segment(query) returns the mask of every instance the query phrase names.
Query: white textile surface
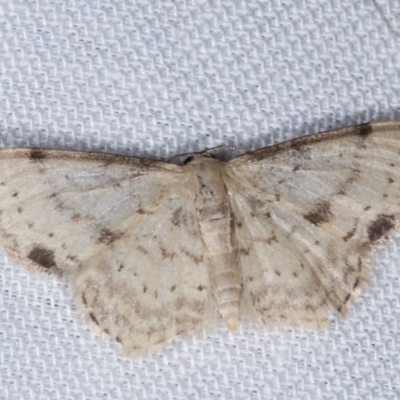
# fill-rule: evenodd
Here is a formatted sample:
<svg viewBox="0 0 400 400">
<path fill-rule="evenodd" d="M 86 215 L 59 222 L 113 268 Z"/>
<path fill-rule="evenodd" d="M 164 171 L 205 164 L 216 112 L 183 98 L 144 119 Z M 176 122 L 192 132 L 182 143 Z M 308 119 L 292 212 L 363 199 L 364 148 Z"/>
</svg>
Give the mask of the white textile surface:
<svg viewBox="0 0 400 400">
<path fill-rule="evenodd" d="M 371 120 L 400 119 L 400 2 L 396 0 L 377 0 L 381 14 L 372 0 L 0 0 L 0 146 L 35 146 L 111 152 L 160 159 L 221 144 L 253 149 L 294 137 Z M 222 328 L 203 337 L 179 339 L 146 359 L 121 358 L 112 342 L 103 342 L 88 329 L 72 301 L 69 285 L 50 276 L 32 276 L 1 254 L 0 277 L 0 399 L 395 399 L 400 399 L 400 234 L 396 235 L 376 252 L 371 280 L 345 321 L 332 315 L 329 330 L 280 329 L 272 332 L 245 328 L 233 334 Z"/>
</svg>

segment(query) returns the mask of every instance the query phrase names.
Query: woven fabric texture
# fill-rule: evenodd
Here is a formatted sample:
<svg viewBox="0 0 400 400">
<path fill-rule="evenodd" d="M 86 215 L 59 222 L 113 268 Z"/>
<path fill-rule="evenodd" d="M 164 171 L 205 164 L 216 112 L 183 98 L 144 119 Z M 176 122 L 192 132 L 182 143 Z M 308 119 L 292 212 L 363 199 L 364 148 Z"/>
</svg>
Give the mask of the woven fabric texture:
<svg viewBox="0 0 400 400">
<path fill-rule="evenodd" d="M 14 0 L 0 0 L 0 146 L 32 146 L 110 152 L 160 159 L 221 144 L 252 149 L 295 137 L 370 120 L 400 119 L 400 3 L 396 0 L 300 0 L 135 0 Z M 400 399 L 400 234 L 395 235 L 375 253 L 371 280 L 345 321 L 332 316 L 328 330 L 281 329 L 271 332 L 244 328 L 233 334 L 222 328 L 203 337 L 179 339 L 145 359 L 120 358 L 114 344 L 101 341 L 88 328 L 74 306 L 68 283 L 46 276 L 32 276 L 0 254 L 0 399 L 374 399 Z"/>
</svg>

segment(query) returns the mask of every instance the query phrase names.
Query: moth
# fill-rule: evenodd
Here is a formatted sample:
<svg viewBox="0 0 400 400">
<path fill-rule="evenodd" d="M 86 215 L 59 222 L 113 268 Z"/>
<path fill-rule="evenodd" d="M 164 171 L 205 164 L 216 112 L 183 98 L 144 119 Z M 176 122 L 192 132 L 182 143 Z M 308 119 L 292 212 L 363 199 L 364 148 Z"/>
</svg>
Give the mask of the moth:
<svg viewBox="0 0 400 400">
<path fill-rule="evenodd" d="M 288 141 L 234 157 L 227 162 L 219 161 L 210 150 L 187 155 L 183 165 L 117 155 L 30 148 L 0 149 L 0 245 L 12 259 L 31 270 L 66 276 L 71 280 L 77 305 L 92 328 L 103 336 L 119 342 L 124 354 L 139 355 L 158 348 L 177 335 L 199 333 L 221 321 L 233 332 L 242 322 L 272 328 L 280 325 L 325 326 L 331 308 L 344 316 L 364 286 L 369 273 L 369 261 L 373 246 L 400 224 L 400 120 L 357 125 Z"/>
</svg>

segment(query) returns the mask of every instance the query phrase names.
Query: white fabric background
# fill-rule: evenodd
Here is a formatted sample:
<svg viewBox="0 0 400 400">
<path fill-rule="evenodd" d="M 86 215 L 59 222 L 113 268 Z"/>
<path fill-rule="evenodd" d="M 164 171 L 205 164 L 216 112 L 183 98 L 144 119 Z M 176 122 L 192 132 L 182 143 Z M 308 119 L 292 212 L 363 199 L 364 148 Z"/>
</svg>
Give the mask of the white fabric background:
<svg viewBox="0 0 400 400">
<path fill-rule="evenodd" d="M 224 144 L 250 149 L 306 134 L 366 121 L 400 118 L 400 38 L 390 31 L 371 0 L 278 0 L 266 1 L 244 0 L 91 0 L 0 0 L 0 146 L 36 146 L 113 152 L 155 158 L 167 158 L 179 153 Z M 13 265 L 3 256 L 0 269 L 0 399 L 356 399 L 400 399 L 400 237 L 398 233 L 377 252 L 369 285 L 345 321 L 332 317 L 328 331 L 285 329 L 272 332 L 245 330 L 232 334 L 223 329 L 204 337 L 178 340 L 146 359 L 120 358 L 113 343 L 103 342 L 91 333 L 76 310 L 67 284 L 45 276 L 29 276 L 19 265 Z M 377 0 L 395 29 L 400 33 L 400 3 L 396 0 Z"/>
</svg>

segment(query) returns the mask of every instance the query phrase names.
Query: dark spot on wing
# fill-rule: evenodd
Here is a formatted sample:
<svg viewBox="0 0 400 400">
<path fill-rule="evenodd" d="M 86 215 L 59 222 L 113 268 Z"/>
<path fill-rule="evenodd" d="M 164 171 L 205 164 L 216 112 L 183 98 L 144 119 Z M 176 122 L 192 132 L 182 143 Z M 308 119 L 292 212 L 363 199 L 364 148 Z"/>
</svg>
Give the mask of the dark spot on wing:
<svg viewBox="0 0 400 400">
<path fill-rule="evenodd" d="M 139 245 L 138 247 L 137 245 L 137 249 L 142 253 L 146 255 L 150 254 L 149 253 L 145 248 Z"/>
<path fill-rule="evenodd" d="M 118 273 L 119 272 L 124 268 L 124 265 L 121 263 L 118 269 Z"/>
<path fill-rule="evenodd" d="M 205 289 L 205 287 L 201 285 L 200 284 L 197 288 L 198 291 L 201 291 Z"/>
<path fill-rule="evenodd" d="M 361 124 L 355 127 L 355 134 L 364 139 L 368 137 L 373 131 L 371 124 L 367 123 L 363 124 Z"/>
<path fill-rule="evenodd" d="M 170 258 L 172 260 L 174 258 L 175 254 L 174 252 L 168 252 L 166 248 L 161 245 L 159 245 L 160 251 L 161 251 L 162 259 Z"/>
<path fill-rule="evenodd" d="M 176 226 L 180 225 L 181 224 L 182 214 L 182 208 L 180 207 L 173 212 L 171 222 Z"/>
<path fill-rule="evenodd" d="M 77 222 L 85 218 L 79 213 L 77 213 L 75 214 L 71 217 L 71 221 Z"/>
<path fill-rule="evenodd" d="M 354 290 L 359 284 L 359 278 L 357 278 L 354 283 L 353 288 Z"/>
<path fill-rule="evenodd" d="M 356 231 L 356 227 L 355 227 L 347 233 L 343 238 L 344 241 L 347 241 L 353 237 Z"/>
<path fill-rule="evenodd" d="M 371 209 L 371 206 L 367 205 L 369 206 L 364 207 L 364 210 L 367 211 Z"/>
<path fill-rule="evenodd" d="M 57 266 L 56 265 L 53 251 L 45 248 L 39 245 L 35 245 L 31 251 L 29 253 L 27 257 L 32 261 L 41 266 L 47 269 L 48 269 L 52 268 Z"/>
<path fill-rule="evenodd" d="M 276 270 L 274 270 L 274 272 L 277 276 L 281 276 L 281 275 L 280 271 Z"/>
<path fill-rule="evenodd" d="M 201 256 L 201 255 L 197 257 L 196 255 L 192 253 L 188 250 L 186 249 L 182 249 L 182 253 L 184 253 L 188 258 L 192 259 L 195 264 L 197 265 L 201 262 L 203 261 L 203 256 Z"/>
<path fill-rule="evenodd" d="M 36 148 L 32 149 L 31 149 L 29 153 L 29 159 L 35 162 L 39 162 L 43 161 L 47 157 L 45 152 L 43 150 Z"/>
<path fill-rule="evenodd" d="M 16 192 L 11 196 L 13 197 L 17 197 L 18 196 L 18 192 Z"/>
<path fill-rule="evenodd" d="M 393 179 L 389 177 L 388 180 L 388 181 L 390 184 L 394 182 L 394 180 Z"/>
<path fill-rule="evenodd" d="M 146 293 L 147 289 L 147 287 L 145 284 L 143 287 L 143 293 Z"/>
<path fill-rule="evenodd" d="M 23 209 L 20 207 L 18 207 L 17 210 L 18 213 L 22 213 Z"/>
<path fill-rule="evenodd" d="M 119 239 L 123 236 L 122 232 L 118 230 L 113 231 L 107 228 L 102 228 L 100 232 L 99 238 L 97 239 L 97 243 L 101 243 L 109 245 Z"/>
<path fill-rule="evenodd" d="M 98 326 L 99 324 L 97 319 L 94 315 L 93 313 L 89 313 L 89 316 L 92 321 Z"/>
<path fill-rule="evenodd" d="M 363 266 L 362 260 L 359 256 L 358 259 L 358 269 L 359 273 L 361 271 Z"/>
<path fill-rule="evenodd" d="M 318 204 L 316 210 L 305 215 L 304 214 L 304 218 L 314 225 L 319 225 L 323 223 L 328 222 L 331 215 L 330 209 L 330 205 L 329 203 L 325 201 Z"/>
<path fill-rule="evenodd" d="M 376 217 L 378 218 L 370 224 L 367 230 L 369 239 L 372 244 L 385 236 L 387 232 L 388 232 L 395 227 L 395 219 L 394 215 L 380 214 Z"/>
<path fill-rule="evenodd" d="M 176 288 L 176 287 L 174 284 L 171 288 L 171 292 L 174 292 Z"/>
<path fill-rule="evenodd" d="M 241 247 L 239 250 L 239 253 L 245 255 L 246 257 L 249 253 L 249 249 Z"/>
<path fill-rule="evenodd" d="M 349 300 L 351 296 L 350 292 L 349 294 L 347 294 L 344 300 L 344 304 L 346 304 Z"/>
<path fill-rule="evenodd" d="M 163 336 L 161 339 L 157 340 L 158 341 L 153 344 L 157 345 L 161 344 L 163 343 L 167 340 L 164 336 L 163 334 Z M 159 330 L 155 330 L 155 333 L 159 332 L 157 331 Z"/>
</svg>

